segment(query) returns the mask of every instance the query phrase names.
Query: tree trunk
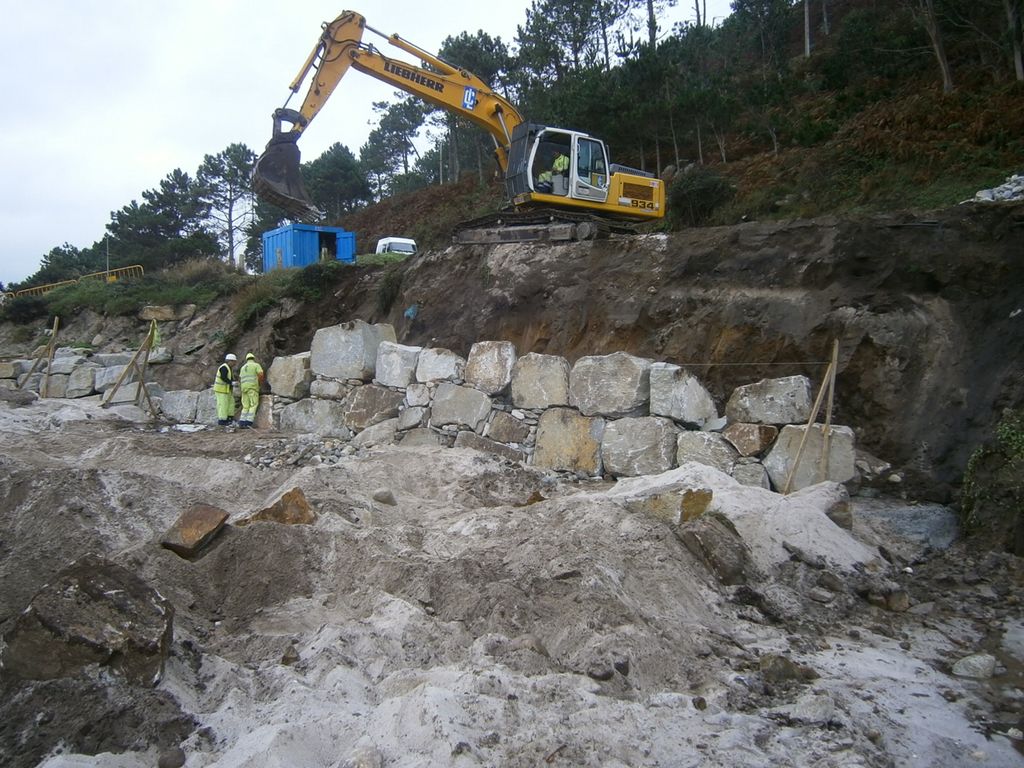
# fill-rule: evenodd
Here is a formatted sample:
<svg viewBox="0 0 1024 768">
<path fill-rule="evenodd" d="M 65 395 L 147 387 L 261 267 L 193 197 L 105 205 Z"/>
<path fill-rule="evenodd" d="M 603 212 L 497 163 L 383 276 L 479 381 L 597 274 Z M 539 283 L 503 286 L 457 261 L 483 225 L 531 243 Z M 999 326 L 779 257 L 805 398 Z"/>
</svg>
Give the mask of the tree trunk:
<svg viewBox="0 0 1024 768">
<path fill-rule="evenodd" d="M 704 162 L 702 142 L 702 135 L 700 122 L 701 121 L 697 120 L 696 125 L 697 136 L 698 152 L 698 156 L 699 164 L 703 166 Z"/>
<path fill-rule="evenodd" d="M 674 120 L 671 108 L 669 111 L 669 121 L 670 131 L 672 139 L 674 160 L 674 164 L 678 172 L 680 165 L 680 161 L 678 140 L 677 133 L 674 127 Z"/>
<path fill-rule="evenodd" d="M 804 0 L 803 6 L 804 14 L 804 54 L 805 58 L 809 58 L 811 49 L 810 12 L 810 0 Z"/>
<path fill-rule="evenodd" d="M 712 129 L 719 149 L 722 162 L 726 164 L 727 160 L 725 146 L 725 137 L 724 133 L 717 130 L 713 124 Z"/>
<path fill-rule="evenodd" d="M 1022 41 L 1024 41 L 1024 34 L 1022 34 L 1022 0 L 1003 0 L 1006 13 L 1012 48 L 1012 54 L 1016 78 L 1018 82 L 1024 81 L 1024 57 L 1022 57 Z"/>
<path fill-rule="evenodd" d="M 822 0 L 821 6 L 822 10 L 822 31 L 825 37 L 830 36 L 830 29 L 828 13 L 828 0 Z"/>
<path fill-rule="evenodd" d="M 656 46 L 657 30 L 657 22 L 654 5 L 654 0 L 647 0 L 648 23 L 649 41 L 650 47 L 653 53 Z"/>
<path fill-rule="evenodd" d="M 702 26 L 702 16 L 700 4 L 700 0 L 694 0 L 695 24 L 698 28 Z"/>
<path fill-rule="evenodd" d="M 932 45 L 941 73 L 944 93 L 951 93 L 954 89 L 952 75 L 934 5 L 934 0 L 918 0 L 920 9 L 922 13 L 921 19 Z"/>
</svg>

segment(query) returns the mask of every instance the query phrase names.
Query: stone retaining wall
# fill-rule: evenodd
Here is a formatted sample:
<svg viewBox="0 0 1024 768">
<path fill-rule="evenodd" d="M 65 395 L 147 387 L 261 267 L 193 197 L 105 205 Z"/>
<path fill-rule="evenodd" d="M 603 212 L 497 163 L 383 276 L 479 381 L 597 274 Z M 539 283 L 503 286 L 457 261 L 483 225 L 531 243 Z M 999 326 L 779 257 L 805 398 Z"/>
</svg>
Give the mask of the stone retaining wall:
<svg viewBox="0 0 1024 768">
<path fill-rule="evenodd" d="M 358 448 L 389 442 L 475 448 L 543 468 L 589 477 L 655 475 L 691 461 L 713 466 L 744 484 L 782 490 L 802 442 L 803 454 L 791 491 L 825 480 L 848 482 L 856 477 L 854 435 L 849 427 L 833 426 L 828 434 L 828 461 L 821 461 L 826 442 L 823 425 L 816 424 L 804 440 L 812 399 L 811 383 L 804 375 L 764 380 L 736 388 L 721 413 L 697 377 L 680 366 L 620 352 L 580 358 L 572 365 L 563 357 L 530 353 L 520 357 L 510 341 L 476 342 L 465 359 L 449 350 L 398 345 L 392 326 L 355 321 L 317 330 L 310 352 L 275 358 L 266 371 L 271 395 L 262 396 L 256 425 L 349 439 Z M 124 369 L 131 356 L 87 355 L 58 349 L 50 373 L 50 396 L 80 397 L 106 392 Z M 216 423 L 213 390 L 163 392 L 153 383 L 146 388 L 166 417 L 177 422 Z M 0 386 L 14 387 L 23 382 L 32 361 L 0 362 Z M 135 401 L 137 385 L 122 387 L 118 402 Z M 149 362 L 158 364 L 171 358 L 159 349 Z M 36 373 L 26 387 L 38 391 L 42 374 Z"/>
</svg>

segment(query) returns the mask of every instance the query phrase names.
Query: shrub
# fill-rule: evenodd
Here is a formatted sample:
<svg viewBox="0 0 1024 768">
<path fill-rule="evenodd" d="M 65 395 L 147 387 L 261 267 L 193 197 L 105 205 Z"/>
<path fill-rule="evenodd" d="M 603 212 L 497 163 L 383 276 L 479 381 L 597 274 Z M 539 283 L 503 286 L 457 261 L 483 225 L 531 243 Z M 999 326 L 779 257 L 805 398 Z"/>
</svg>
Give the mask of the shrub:
<svg viewBox="0 0 1024 768">
<path fill-rule="evenodd" d="M 734 190 L 725 177 L 715 170 L 706 166 L 692 166 L 672 180 L 668 193 L 668 213 L 673 224 L 685 226 L 698 226 L 708 222 L 715 210 L 729 201 L 734 196 Z"/>
<path fill-rule="evenodd" d="M 7 300 L 0 311 L 0 317 L 7 321 L 20 325 L 28 324 L 47 316 L 48 312 L 47 302 L 43 297 L 28 295 Z"/>
</svg>

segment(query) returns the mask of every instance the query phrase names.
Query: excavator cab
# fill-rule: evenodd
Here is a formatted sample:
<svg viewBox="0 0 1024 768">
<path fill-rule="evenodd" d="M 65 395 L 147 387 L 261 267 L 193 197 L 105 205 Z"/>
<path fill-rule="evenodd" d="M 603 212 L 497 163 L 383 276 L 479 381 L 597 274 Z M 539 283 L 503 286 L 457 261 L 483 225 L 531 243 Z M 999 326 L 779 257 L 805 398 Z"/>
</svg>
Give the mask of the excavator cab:
<svg viewBox="0 0 1024 768">
<path fill-rule="evenodd" d="M 264 151 L 255 164 L 252 183 L 255 192 L 263 199 L 283 209 L 290 217 L 300 221 L 311 222 L 322 220 L 325 215 L 311 201 L 300 172 L 301 156 L 297 144 L 300 132 L 282 130 L 282 120 L 296 124 L 303 120 L 300 114 L 292 110 L 280 109 L 273 114 L 274 121 L 273 134 Z"/>
</svg>

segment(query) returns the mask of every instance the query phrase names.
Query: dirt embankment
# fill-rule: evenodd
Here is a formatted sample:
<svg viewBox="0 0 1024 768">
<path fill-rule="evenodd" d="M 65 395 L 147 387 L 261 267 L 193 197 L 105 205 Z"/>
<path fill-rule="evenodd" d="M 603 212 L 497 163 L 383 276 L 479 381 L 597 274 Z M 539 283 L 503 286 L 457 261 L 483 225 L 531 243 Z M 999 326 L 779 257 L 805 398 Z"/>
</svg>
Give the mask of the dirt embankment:
<svg viewBox="0 0 1024 768">
<path fill-rule="evenodd" d="M 520 354 L 539 352 L 576 358 L 619 350 L 693 367 L 722 407 L 733 387 L 762 378 L 804 373 L 819 384 L 834 340 L 839 340 L 839 369 L 835 420 L 855 428 L 860 446 L 906 471 L 913 495 L 943 501 L 951 499 L 973 448 L 989 438 L 1002 410 L 1024 404 L 1024 258 L 1024 204 L 970 205 L 932 213 L 748 224 L 562 245 L 461 246 L 426 253 L 398 266 L 353 268 L 315 304 L 284 303 L 265 313 L 253 327 L 238 329 L 226 304 L 188 322 L 164 325 L 164 338 L 176 355 L 173 364 L 152 370 L 167 387 L 204 388 L 224 350 L 255 350 L 263 360 L 307 350 L 317 328 L 358 318 L 393 323 L 403 343 L 446 347 L 465 355 L 475 340 L 513 340 Z M 70 322 L 67 337 L 87 339 L 98 331 L 110 342 L 137 343 L 143 329 L 86 316 Z M 406 320 L 404 312 L 418 304 L 415 321 Z"/>
</svg>

